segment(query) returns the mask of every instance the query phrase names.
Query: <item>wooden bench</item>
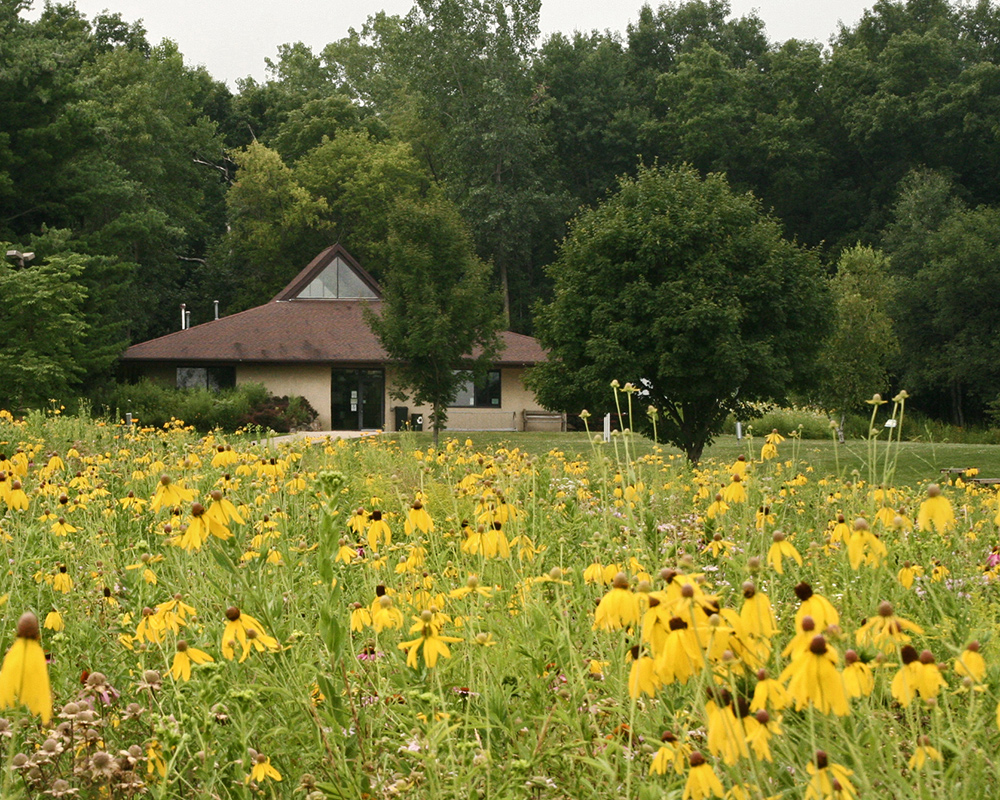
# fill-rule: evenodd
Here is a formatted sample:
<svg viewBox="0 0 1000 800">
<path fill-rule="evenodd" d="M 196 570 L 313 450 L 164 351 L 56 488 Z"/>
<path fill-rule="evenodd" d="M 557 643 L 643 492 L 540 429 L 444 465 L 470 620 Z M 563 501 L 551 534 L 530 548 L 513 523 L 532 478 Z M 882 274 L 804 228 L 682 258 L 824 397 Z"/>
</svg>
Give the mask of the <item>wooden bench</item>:
<svg viewBox="0 0 1000 800">
<path fill-rule="evenodd" d="M 566 418 L 564 413 L 524 409 L 522 413 L 522 430 L 529 431 L 564 432 L 566 428 Z"/>
</svg>

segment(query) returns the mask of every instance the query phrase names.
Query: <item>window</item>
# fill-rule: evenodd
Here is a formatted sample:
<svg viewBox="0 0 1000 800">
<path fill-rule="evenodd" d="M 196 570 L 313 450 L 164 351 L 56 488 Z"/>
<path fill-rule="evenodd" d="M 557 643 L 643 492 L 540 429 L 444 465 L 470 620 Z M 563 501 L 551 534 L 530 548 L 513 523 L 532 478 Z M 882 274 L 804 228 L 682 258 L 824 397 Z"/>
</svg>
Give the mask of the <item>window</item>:
<svg viewBox="0 0 1000 800">
<path fill-rule="evenodd" d="M 200 388 L 215 391 L 226 388 L 231 388 L 235 386 L 235 367 L 178 367 L 176 371 L 176 386 L 180 389 Z"/>
<path fill-rule="evenodd" d="M 455 400 L 450 407 L 483 408 L 501 408 L 501 370 L 490 370 L 484 377 L 480 385 L 476 385 L 473 381 L 471 373 L 465 373 L 466 379 L 464 383 L 460 388 Z"/>
<path fill-rule="evenodd" d="M 297 295 L 297 299 L 376 299 L 376 294 L 341 258 L 335 258 Z"/>
</svg>

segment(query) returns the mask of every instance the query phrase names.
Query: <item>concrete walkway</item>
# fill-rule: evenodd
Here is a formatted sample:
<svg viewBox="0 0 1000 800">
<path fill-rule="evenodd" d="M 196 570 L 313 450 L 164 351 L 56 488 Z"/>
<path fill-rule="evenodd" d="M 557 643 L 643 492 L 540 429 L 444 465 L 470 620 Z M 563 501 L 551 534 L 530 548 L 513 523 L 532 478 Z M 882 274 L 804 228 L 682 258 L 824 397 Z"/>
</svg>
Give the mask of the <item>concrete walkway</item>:
<svg viewBox="0 0 1000 800">
<path fill-rule="evenodd" d="M 328 431 L 304 431 L 272 437 L 269 442 L 274 445 L 305 439 L 310 443 L 317 442 L 322 442 L 328 439 L 333 440 L 343 438 L 343 439 L 358 438 L 364 435 L 374 435 L 379 432 L 369 431 L 338 431 L 330 430 Z"/>
</svg>

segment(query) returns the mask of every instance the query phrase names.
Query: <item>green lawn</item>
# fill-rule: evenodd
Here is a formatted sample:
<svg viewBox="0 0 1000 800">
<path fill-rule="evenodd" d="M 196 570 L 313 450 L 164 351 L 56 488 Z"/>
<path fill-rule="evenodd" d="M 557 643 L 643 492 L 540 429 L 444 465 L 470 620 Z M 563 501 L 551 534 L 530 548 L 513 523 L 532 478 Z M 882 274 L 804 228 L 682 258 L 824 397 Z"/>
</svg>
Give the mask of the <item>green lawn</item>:
<svg viewBox="0 0 1000 800">
<path fill-rule="evenodd" d="M 942 469 L 975 467 L 980 470 L 980 477 L 1000 477 L 1000 446 L 917 442 L 902 442 L 899 447 L 895 484 L 912 484 L 924 482 L 939 477 Z M 617 446 L 624 455 L 624 442 L 617 434 L 611 443 L 592 443 L 585 433 L 570 433 L 450 432 L 443 438 L 471 439 L 478 448 L 492 447 L 505 443 L 536 455 L 558 450 L 568 454 L 588 455 L 594 447 L 612 451 Z M 804 440 L 797 442 L 787 439 L 779 448 L 780 457 L 785 460 L 794 456 L 808 461 L 817 474 L 851 476 L 856 470 L 860 478 L 869 480 L 869 444 L 863 440 L 849 441 L 835 449 L 832 440 Z M 758 459 L 762 438 L 738 441 L 733 435 L 720 436 L 712 446 L 706 449 L 705 460 L 733 461 L 740 453 Z M 409 433 L 402 436 L 403 447 L 408 449 L 425 448 L 431 445 L 431 433 Z M 630 450 L 640 456 L 654 452 L 652 440 L 637 437 L 629 443 Z M 876 483 L 883 473 L 886 448 L 885 441 L 878 441 Z M 681 454 L 675 447 L 662 446 L 664 454 Z M 386 434 L 395 438 L 399 434 Z"/>
</svg>

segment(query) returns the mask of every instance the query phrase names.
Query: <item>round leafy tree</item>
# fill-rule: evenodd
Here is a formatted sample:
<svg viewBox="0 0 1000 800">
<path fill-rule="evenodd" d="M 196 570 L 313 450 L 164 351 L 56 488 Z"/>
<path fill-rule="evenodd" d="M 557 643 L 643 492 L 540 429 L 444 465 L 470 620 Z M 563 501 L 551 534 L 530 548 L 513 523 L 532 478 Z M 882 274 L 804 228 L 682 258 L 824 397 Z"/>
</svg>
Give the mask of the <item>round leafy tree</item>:
<svg viewBox="0 0 1000 800">
<path fill-rule="evenodd" d="M 537 334 L 550 353 L 549 361 L 536 369 L 529 380 L 543 406 L 560 410 L 611 410 L 613 379 L 644 389 L 643 404 L 658 409 L 658 430 L 696 463 L 731 412 L 740 415 L 750 403 L 780 399 L 806 381 L 827 326 L 826 286 L 817 254 L 783 238 L 780 224 L 765 213 L 752 195 L 735 193 L 721 174 L 702 178 L 691 168 L 641 167 L 636 178 L 622 178 L 617 193 L 576 217 L 549 273 L 554 283 L 554 299 L 537 309 Z"/>
</svg>

